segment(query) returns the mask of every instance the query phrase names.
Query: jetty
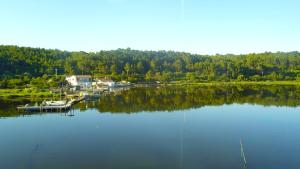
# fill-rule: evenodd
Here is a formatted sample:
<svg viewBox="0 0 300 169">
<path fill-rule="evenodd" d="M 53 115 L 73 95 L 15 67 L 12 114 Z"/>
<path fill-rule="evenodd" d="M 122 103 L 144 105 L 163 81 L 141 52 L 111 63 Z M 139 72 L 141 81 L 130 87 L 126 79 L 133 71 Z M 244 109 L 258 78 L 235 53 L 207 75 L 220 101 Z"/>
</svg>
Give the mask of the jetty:
<svg viewBox="0 0 300 169">
<path fill-rule="evenodd" d="M 71 109 L 73 105 L 79 102 L 84 100 L 85 98 L 83 97 L 81 97 L 76 99 L 72 99 L 69 101 L 65 103 L 67 104 L 59 105 L 45 105 L 41 104 L 39 105 L 31 106 L 27 104 L 23 106 L 18 106 L 17 109 L 18 111 L 31 112 L 63 112 L 67 111 Z"/>
</svg>

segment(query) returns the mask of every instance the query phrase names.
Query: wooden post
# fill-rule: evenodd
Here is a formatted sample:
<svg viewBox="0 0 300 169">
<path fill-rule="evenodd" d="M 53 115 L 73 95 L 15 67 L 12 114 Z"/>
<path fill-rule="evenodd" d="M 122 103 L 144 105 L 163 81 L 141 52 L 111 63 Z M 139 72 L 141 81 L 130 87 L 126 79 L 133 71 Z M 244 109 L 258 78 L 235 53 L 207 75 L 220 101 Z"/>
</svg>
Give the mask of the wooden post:
<svg viewBox="0 0 300 169">
<path fill-rule="evenodd" d="M 243 160 L 244 164 L 245 167 L 247 163 L 245 155 L 243 146 L 242 139 L 240 139 L 241 152 L 241 156 Z"/>
</svg>

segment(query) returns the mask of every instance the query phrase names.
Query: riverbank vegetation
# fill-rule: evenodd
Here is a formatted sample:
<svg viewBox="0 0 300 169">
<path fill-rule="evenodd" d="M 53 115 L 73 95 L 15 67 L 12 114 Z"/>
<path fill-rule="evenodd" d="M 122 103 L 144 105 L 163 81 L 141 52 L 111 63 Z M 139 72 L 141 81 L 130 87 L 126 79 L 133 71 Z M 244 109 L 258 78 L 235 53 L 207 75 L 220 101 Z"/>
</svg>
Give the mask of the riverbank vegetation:
<svg viewBox="0 0 300 169">
<path fill-rule="evenodd" d="M 45 86 L 43 87 L 58 86 L 64 82 L 64 76 L 74 74 L 89 74 L 95 77 L 110 77 L 116 80 L 127 80 L 131 82 L 154 82 L 156 81 L 168 83 L 172 81 L 178 81 L 191 83 L 224 82 L 242 82 L 247 81 L 254 82 L 269 81 L 270 84 L 273 81 L 300 81 L 300 52 L 288 52 L 266 53 L 238 55 L 229 54 L 225 55 L 220 55 L 216 54 L 211 56 L 169 51 L 140 51 L 128 49 L 121 49 L 108 51 L 92 52 L 88 53 L 84 52 L 72 52 L 56 50 L 11 46 L 0 46 L 0 88 L 14 88 L 27 85 L 34 86 Z"/>
<path fill-rule="evenodd" d="M 200 82 L 182 81 L 172 81 L 174 82 L 167 83 L 164 85 L 175 86 L 191 85 L 198 86 L 228 86 L 245 85 L 260 85 L 264 86 L 277 85 L 295 85 L 299 86 L 300 85 L 300 81 L 238 81 L 220 82 L 216 81 L 210 82 Z"/>
</svg>

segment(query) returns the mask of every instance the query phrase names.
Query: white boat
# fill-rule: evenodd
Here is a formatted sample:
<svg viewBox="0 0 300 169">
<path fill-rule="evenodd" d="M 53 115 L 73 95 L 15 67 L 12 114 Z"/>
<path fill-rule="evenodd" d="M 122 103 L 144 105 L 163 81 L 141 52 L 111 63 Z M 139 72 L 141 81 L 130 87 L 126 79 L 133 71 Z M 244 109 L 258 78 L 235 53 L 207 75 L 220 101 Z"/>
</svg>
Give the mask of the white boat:
<svg viewBox="0 0 300 169">
<path fill-rule="evenodd" d="M 66 105 L 67 101 L 63 100 L 61 101 L 44 101 L 43 104 L 47 106 L 61 106 Z"/>
</svg>

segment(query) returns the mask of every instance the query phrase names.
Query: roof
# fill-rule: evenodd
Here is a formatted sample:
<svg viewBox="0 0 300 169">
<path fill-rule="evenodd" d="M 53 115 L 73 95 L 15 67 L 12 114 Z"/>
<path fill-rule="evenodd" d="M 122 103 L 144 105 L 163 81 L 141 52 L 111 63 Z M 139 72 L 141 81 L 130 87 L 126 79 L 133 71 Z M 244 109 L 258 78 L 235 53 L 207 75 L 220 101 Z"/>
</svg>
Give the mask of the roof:
<svg viewBox="0 0 300 169">
<path fill-rule="evenodd" d="M 70 76 L 67 77 L 71 77 L 74 76 L 77 77 L 86 77 L 91 78 L 91 75 L 74 75 Z"/>
</svg>

